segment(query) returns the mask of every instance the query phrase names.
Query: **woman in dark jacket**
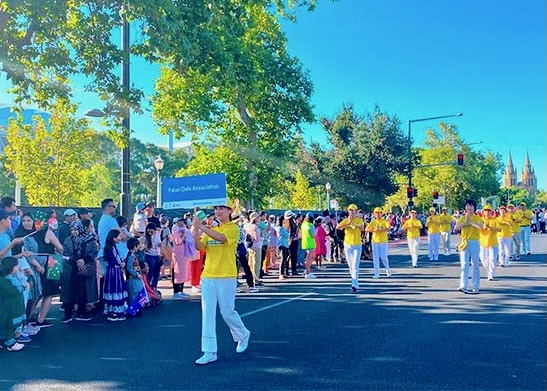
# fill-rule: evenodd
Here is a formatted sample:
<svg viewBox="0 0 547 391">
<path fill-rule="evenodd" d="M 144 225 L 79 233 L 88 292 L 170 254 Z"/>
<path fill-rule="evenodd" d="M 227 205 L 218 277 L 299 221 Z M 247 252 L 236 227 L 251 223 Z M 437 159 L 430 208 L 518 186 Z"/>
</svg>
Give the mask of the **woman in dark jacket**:
<svg viewBox="0 0 547 391">
<path fill-rule="evenodd" d="M 63 284 L 61 288 L 61 300 L 65 305 L 65 316 L 62 322 L 65 323 L 72 321 L 72 316 L 74 304 L 78 306 L 77 311 L 76 320 L 83 321 L 88 321 L 92 318 L 86 315 L 87 294 L 86 289 L 86 280 L 94 277 L 95 269 L 95 261 L 98 251 L 97 243 L 93 235 L 87 231 L 78 219 L 70 224 L 71 235 L 65 239 L 64 246 L 64 253 L 65 261 L 63 271 Z"/>
</svg>

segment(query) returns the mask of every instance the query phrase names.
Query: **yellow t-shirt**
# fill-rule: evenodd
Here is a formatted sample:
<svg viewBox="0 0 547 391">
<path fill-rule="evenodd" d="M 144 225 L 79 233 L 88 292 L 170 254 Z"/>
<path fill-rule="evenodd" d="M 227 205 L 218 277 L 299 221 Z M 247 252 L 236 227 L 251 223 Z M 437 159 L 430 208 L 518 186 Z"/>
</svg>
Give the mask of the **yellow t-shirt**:
<svg viewBox="0 0 547 391">
<path fill-rule="evenodd" d="M 361 235 L 362 231 L 360 228 L 351 228 L 349 225 L 344 228 L 345 237 L 344 235 L 344 244 L 351 246 L 361 245 L 362 243 Z M 364 226 L 364 221 L 359 217 L 354 217 L 350 223 L 355 225 Z M 349 222 L 348 217 L 341 222 L 345 224 L 345 223 Z"/>
<path fill-rule="evenodd" d="M 228 222 L 219 226 L 210 229 L 223 234 L 226 238 L 226 242 L 222 243 L 212 239 L 207 235 L 203 235 L 201 241 L 206 247 L 206 260 L 202 276 L 208 278 L 237 278 L 238 272 L 236 264 L 236 250 L 240 234 L 239 229 L 233 222 Z"/>
<path fill-rule="evenodd" d="M 453 217 L 447 214 L 441 214 L 440 216 L 439 214 L 440 227 L 440 231 L 443 232 L 450 232 L 451 228 L 451 224 L 453 219 Z"/>
<path fill-rule="evenodd" d="M 512 232 L 515 233 L 519 233 L 520 231 L 520 225 L 522 224 L 521 222 L 523 218 L 522 212 L 521 210 L 517 210 L 511 214 L 513 223 L 512 224 Z"/>
<path fill-rule="evenodd" d="M 497 219 L 497 224 L 501 231 L 497 232 L 497 237 L 500 238 L 511 238 L 512 236 L 512 222 L 511 217 L 508 213 L 503 216 L 500 215 Z"/>
<path fill-rule="evenodd" d="M 372 243 L 388 243 L 388 231 L 374 231 L 378 228 L 383 229 L 391 227 L 389 223 L 386 219 L 374 219 L 369 223 L 367 227 L 367 231 L 372 232 Z"/>
<path fill-rule="evenodd" d="M 520 223 L 520 227 L 525 227 L 530 225 L 533 217 L 533 212 L 530 210 L 528 209 L 524 211 L 521 210 L 520 212 L 521 212 L 522 219 Z"/>
<path fill-rule="evenodd" d="M 485 217 L 483 220 L 483 228 L 480 232 L 480 247 L 498 247 L 497 232 L 488 228 L 497 228 L 498 226 L 495 218 L 490 219 Z"/>
<path fill-rule="evenodd" d="M 420 237 L 420 230 L 423 226 L 420 220 L 419 220 L 415 218 L 410 218 L 404 223 L 402 228 L 407 231 L 407 238 L 410 239 L 415 239 Z"/>
<path fill-rule="evenodd" d="M 470 225 L 462 225 L 461 228 L 461 240 L 480 240 L 480 230 Z M 471 222 L 478 224 L 482 222 L 481 218 L 474 214 L 471 218 Z M 466 216 L 464 215 L 457 220 L 457 223 L 461 225 L 466 221 Z"/>
<path fill-rule="evenodd" d="M 428 229 L 428 234 L 435 234 L 440 233 L 440 225 L 439 216 L 435 215 L 431 216 L 431 214 L 426 220 L 426 226 Z"/>
</svg>

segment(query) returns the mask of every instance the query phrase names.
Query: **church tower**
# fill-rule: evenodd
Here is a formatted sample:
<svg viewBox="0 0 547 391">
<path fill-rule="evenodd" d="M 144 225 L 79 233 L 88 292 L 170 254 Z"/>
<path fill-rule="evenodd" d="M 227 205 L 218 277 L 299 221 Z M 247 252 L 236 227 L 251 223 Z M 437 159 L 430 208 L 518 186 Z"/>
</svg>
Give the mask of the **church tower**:
<svg viewBox="0 0 547 391">
<path fill-rule="evenodd" d="M 537 180 L 533 169 L 530 163 L 528 153 L 526 153 L 525 164 L 522 173 L 522 187 L 528 190 L 531 194 L 535 194 L 537 191 Z"/>
<path fill-rule="evenodd" d="M 512 161 L 511 153 L 509 153 L 509 156 L 506 169 L 504 175 L 504 187 L 507 188 L 518 185 L 517 177 L 517 173 Z"/>
</svg>

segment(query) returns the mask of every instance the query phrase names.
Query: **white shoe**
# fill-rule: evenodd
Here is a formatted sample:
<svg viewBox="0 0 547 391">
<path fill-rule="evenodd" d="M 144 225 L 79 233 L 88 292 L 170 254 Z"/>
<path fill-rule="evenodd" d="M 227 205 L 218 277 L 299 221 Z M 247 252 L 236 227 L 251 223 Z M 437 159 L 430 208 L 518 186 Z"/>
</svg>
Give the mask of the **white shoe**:
<svg viewBox="0 0 547 391">
<path fill-rule="evenodd" d="M 239 341 L 238 341 L 236 349 L 237 354 L 238 353 L 242 353 L 247 349 L 250 337 L 250 330 L 248 334 L 245 338 L 244 338 Z"/>
<path fill-rule="evenodd" d="M 372 278 L 374 279 L 378 279 L 381 277 L 378 275 L 373 275 Z"/>
<path fill-rule="evenodd" d="M 386 270 L 386 275 L 387 277 L 391 277 L 392 275 L 392 273 L 390 269 Z"/>
<path fill-rule="evenodd" d="M 6 347 L 6 350 L 10 352 L 17 351 L 19 351 L 25 347 L 25 345 L 21 343 L 16 342 L 16 343 L 9 347 Z"/>
<path fill-rule="evenodd" d="M 192 293 L 196 294 L 201 292 L 201 289 L 197 286 L 192 286 L 191 290 L 191 294 Z"/>
<path fill-rule="evenodd" d="M 283 275 L 279 275 L 278 278 L 280 280 L 285 280 L 285 277 Z"/>
<path fill-rule="evenodd" d="M 250 287 L 248 290 L 249 293 L 255 293 L 259 292 L 259 289 L 256 287 Z"/>
<path fill-rule="evenodd" d="M 305 275 L 305 278 L 308 279 L 312 279 L 317 278 L 313 273 L 309 273 Z"/>
<path fill-rule="evenodd" d="M 195 361 L 195 364 L 200 365 L 205 365 L 210 363 L 215 362 L 218 360 L 217 355 L 217 353 L 205 352 L 202 356 Z"/>
<path fill-rule="evenodd" d="M 30 336 L 36 335 L 40 330 L 40 328 L 28 324 L 23 327 L 23 332 Z"/>
<path fill-rule="evenodd" d="M 449 256 L 450 254 L 450 252 L 448 251 L 444 253 L 445 256 Z"/>
<path fill-rule="evenodd" d="M 173 294 L 173 299 L 181 300 L 185 300 L 189 298 L 189 294 L 188 296 L 187 294 L 180 292 Z"/>
</svg>

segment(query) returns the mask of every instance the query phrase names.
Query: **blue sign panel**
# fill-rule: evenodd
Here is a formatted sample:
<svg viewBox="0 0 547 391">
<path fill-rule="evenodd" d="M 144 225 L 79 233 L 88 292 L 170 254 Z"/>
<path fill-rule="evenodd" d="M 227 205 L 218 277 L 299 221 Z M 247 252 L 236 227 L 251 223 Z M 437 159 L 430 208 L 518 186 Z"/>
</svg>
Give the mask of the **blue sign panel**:
<svg viewBox="0 0 547 391">
<path fill-rule="evenodd" d="M 190 209 L 198 207 L 205 207 L 217 205 L 223 205 L 227 203 L 226 173 L 218 173 L 214 174 L 169 178 L 163 179 L 162 188 L 163 209 L 174 209 L 181 208 Z"/>
</svg>

